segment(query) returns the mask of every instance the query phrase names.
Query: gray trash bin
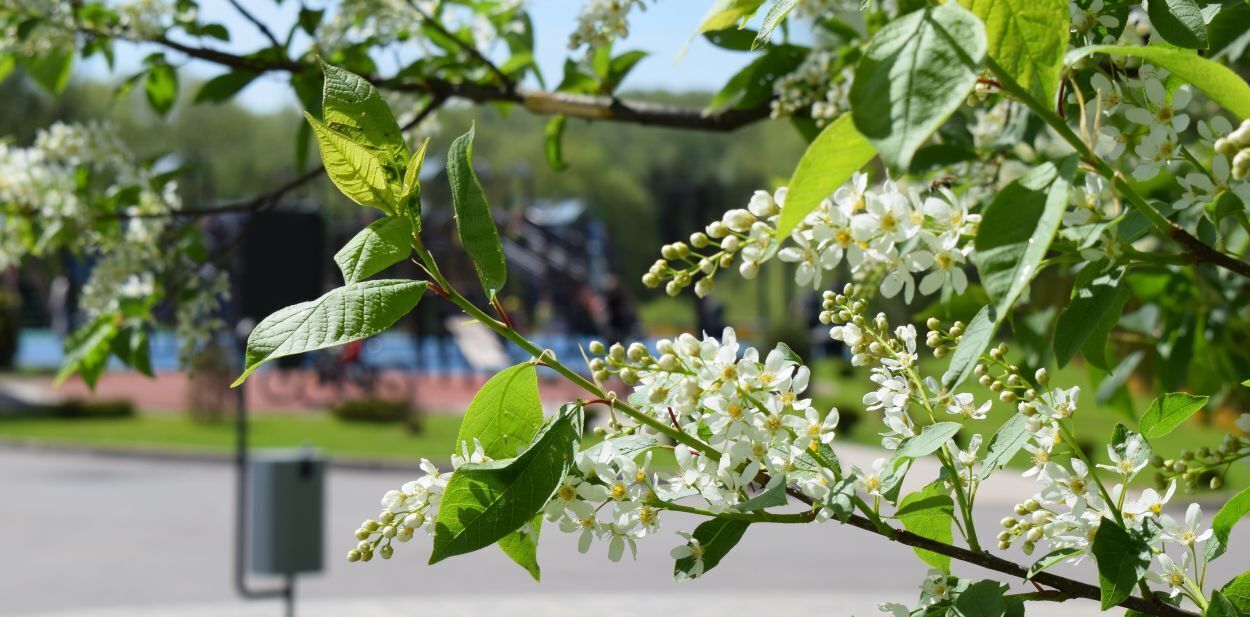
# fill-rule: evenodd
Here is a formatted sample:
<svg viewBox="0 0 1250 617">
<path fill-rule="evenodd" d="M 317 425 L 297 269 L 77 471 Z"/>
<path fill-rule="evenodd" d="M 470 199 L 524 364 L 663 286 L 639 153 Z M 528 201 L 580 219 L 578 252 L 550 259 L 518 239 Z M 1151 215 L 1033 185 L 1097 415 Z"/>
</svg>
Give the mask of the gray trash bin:
<svg viewBox="0 0 1250 617">
<path fill-rule="evenodd" d="M 324 457 L 312 450 L 255 450 L 249 459 L 251 568 L 255 573 L 287 575 L 321 571 L 323 562 L 324 502 Z"/>
</svg>

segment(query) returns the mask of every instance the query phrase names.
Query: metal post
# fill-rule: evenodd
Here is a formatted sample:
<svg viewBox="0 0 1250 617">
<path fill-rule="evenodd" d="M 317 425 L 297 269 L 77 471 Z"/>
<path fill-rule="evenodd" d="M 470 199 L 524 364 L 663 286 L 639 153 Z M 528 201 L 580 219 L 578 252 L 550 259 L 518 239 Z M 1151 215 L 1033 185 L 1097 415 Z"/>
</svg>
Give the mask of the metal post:
<svg viewBox="0 0 1250 617">
<path fill-rule="evenodd" d="M 236 442 L 235 457 L 236 479 L 236 512 L 234 530 L 235 541 L 234 578 L 235 588 L 242 597 L 250 599 L 262 599 L 283 598 L 285 607 L 285 616 L 294 617 L 294 575 L 287 575 L 283 586 L 278 588 L 258 590 L 249 587 L 246 575 L 246 548 L 247 536 L 246 531 L 248 503 L 248 437 L 247 404 L 244 386 L 239 386 L 236 390 L 236 411 L 235 424 Z M 241 322 L 236 331 L 236 345 L 239 349 L 237 357 L 244 358 L 247 334 L 251 329 L 249 324 Z"/>
</svg>

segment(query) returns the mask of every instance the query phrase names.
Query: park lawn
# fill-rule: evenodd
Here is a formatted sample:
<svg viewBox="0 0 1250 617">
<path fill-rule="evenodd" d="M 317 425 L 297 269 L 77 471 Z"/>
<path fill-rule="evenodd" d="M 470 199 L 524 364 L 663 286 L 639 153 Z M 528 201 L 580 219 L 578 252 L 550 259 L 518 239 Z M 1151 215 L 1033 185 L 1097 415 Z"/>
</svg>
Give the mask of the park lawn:
<svg viewBox="0 0 1250 617">
<path fill-rule="evenodd" d="M 268 448 L 312 446 L 333 456 L 401 461 L 418 461 L 422 456 L 446 463 L 453 451 L 460 420 L 458 416 L 431 415 L 424 418 L 424 430 L 418 434 L 412 433 L 401 423 L 344 422 L 324 414 L 298 416 L 277 414 L 251 417 L 249 439 L 253 447 Z M 234 445 L 234 426 L 232 422 L 196 422 L 181 414 L 160 414 L 121 418 L 82 419 L 20 418 L 0 420 L 0 438 L 26 439 L 58 444 L 76 444 L 118 448 L 138 448 L 198 452 L 228 452 Z"/>
</svg>

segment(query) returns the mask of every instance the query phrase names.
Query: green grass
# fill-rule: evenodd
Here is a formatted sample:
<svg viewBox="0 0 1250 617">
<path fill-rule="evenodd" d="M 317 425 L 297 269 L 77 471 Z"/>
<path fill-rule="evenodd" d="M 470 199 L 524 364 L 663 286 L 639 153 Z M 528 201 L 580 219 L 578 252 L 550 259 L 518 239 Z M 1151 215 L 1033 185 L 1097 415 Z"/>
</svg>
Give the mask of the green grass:
<svg viewBox="0 0 1250 617">
<path fill-rule="evenodd" d="M 420 434 L 412 434 L 401 423 L 387 424 L 339 421 L 327 415 L 305 416 L 270 415 L 251 418 L 249 436 L 252 446 L 262 448 L 313 446 L 331 455 L 344 457 L 414 461 L 423 457 L 445 462 L 452 454 L 460 420 L 457 416 L 430 415 L 425 418 L 424 429 Z M 0 437 L 37 440 L 61 444 L 79 444 L 123 448 L 146 448 L 202 452 L 226 452 L 234 446 L 234 427 L 232 422 L 211 423 L 195 422 L 182 415 L 164 414 L 117 419 L 56 419 L 28 418 L 0 420 Z"/>
</svg>

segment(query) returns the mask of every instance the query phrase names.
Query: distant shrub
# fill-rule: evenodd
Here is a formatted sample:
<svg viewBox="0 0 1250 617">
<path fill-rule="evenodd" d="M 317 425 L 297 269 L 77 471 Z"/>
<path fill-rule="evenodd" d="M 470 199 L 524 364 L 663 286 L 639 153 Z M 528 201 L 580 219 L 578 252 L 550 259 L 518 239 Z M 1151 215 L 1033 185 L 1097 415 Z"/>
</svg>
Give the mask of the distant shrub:
<svg viewBox="0 0 1250 617">
<path fill-rule="evenodd" d="M 79 399 L 71 399 L 52 406 L 47 409 L 46 415 L 53 417 L 65 419 L 88 419 L 129 418 L 135 416 L 134 404 L 130 400 L 121 399 L 98 401 L 90 401 Z"/>
<path fill-rule="evenodd" d="M 377 398 L 365 398 L 363 399 L 343 401 L 331 409 L 331 413 L 340 421 L 351 422 L 396 423 L 405 421 L 414 415 L 411 405 L 404 401 L 395 401 Z"/>
</svg>

